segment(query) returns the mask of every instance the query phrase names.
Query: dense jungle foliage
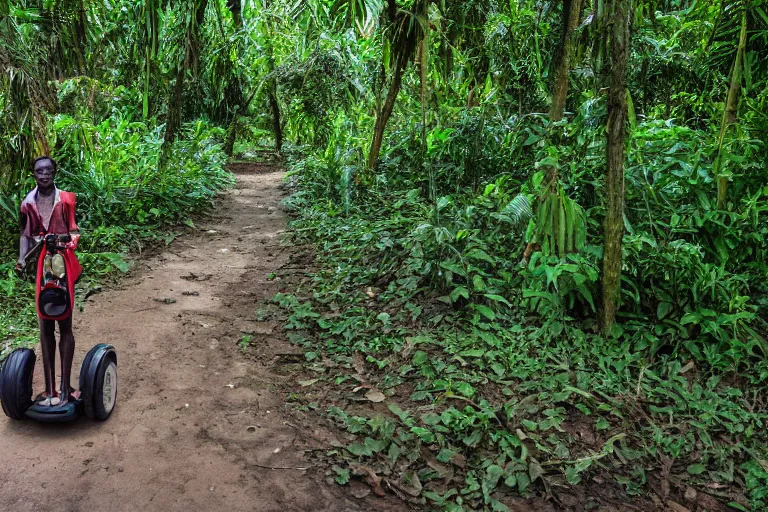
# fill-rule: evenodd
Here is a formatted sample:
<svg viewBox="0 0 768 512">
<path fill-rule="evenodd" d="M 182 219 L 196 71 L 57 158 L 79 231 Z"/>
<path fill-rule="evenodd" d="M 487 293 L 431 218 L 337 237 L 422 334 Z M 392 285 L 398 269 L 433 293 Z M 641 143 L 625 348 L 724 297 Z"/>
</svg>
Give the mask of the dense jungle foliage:
<svg viewBox="0 0 768 512">
<path fill-rule="evenodd" d="M 350 399 L 336 403 L 295 398 L 299 406 L 329 417 L 357 440 L 329 452 L 333 476 L 340 485 L 360 476 L 416 505 L 439 510 L 511 510 L 518 496 L 541 496 L 565 508 L 571 491 L 588 497 L 621 489 L 622 501 L 647 508 L 765 510 L 768 506 L 768 344 L 768 147 L 768 8 L 762 0 L 466 0 L 379 0 L 108 2 L 7 3 L 2 13 L 2 181 L 0 187 L 7 280 L 0 281 L 6 307 L 0 314 L 0 334 L 9 342 L 35 334 L 18 319 L 31 317 L 10 275 L 18 200 L 30 186 L 29 159 L 47 150 L 60 160 L 62 185 L 79 193 L 88 262 L 97 270 L 123 264 L 120 256 L 183 221 L 229 182 L 223 156 L 267 144 L 285 156 L 294 193 L 286 203 L 296 213 L 291 242 L 315 250 L 311 278 L 273 300 L 285 313 L 292 340 L 304 347 L 311 370 Z M 355 406 L 357 398 L 375 403 L 372 409 Z"/>
</svg>

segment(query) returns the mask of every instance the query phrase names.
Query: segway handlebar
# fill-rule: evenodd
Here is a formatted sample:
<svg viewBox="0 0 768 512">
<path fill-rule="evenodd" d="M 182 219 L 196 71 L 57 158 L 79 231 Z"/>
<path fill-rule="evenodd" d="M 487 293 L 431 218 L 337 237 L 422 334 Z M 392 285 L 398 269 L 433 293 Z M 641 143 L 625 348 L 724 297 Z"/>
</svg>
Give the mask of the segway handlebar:
<svg viewBox="0 0 768 512">
<path fill-rule="evenodd" d="M 69 234 L 48 234 L 37 242 L 27 253 L 24 257 L 24 264 L 15 268 L 16 276 L 25 281 L 27 276 L 34 274 L 36 265 L 35 263 L 41 251 L 43 245 L 45 245 L 48 252 L 53 253 L 65 249 L 69 246 L 74 248 L 79 235 L 73 236 Z"/>
</svg>

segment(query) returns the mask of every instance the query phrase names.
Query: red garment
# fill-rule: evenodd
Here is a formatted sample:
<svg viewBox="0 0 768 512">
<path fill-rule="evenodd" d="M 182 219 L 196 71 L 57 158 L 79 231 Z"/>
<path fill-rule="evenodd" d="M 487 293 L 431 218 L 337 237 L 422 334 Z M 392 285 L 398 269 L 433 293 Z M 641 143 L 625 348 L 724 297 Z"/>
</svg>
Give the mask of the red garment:
<svg viewBox="0 0 768 512">
<path fill-rule="evenodd" d="M 79 230 L 75 221 L 76 194 L 55 189 L 55 197 L 53 210 L 47 230 L 37 207 L 37 199 L 38 189 L 36 188 L 26 196 L 21 205 L 20 224 L 22 235 L 39 242 L 47 234 L 70 234 Z"/>
<path fill-rule="evenodd" d="M 74 303 L 74 295 L 75 283 L 82 273 L 82 268 L 76 256 L 75 251 L 79 238 L 79 234 L 72 234 L 80 231 L 75 221 L 76 197 L 74 193 L 57 190 L 53 209 L 47 230 L 37 207 L 37 187 L 26 196 L 21 205 L 20 223 L 21 235 L 29 238 L 35 242 L 42 240 L 48 234 L 71 235 L 72 241 L 66 244 L 64 250 L 60 251 L 65 262 L 67 289 L 70 307 L 60 317 L 49 317 L 43 314 L 38 306 L 38 314 L 42 319 L 51 320 L 62 320 L 67 318 L 71 313 Z M 47 252 L 44 246 L 39 257 L 36 282 L 36 305 L 39 305 L 39 297 L 42 287 L 43 265 Z"/>
</svg>

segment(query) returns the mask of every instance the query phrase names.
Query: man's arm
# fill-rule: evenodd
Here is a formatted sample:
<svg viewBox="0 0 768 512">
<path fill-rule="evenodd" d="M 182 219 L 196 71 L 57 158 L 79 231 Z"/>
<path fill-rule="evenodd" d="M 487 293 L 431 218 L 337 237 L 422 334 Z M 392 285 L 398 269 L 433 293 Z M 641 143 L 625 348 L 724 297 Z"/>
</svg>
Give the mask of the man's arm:
<svg viewBox="0 0 768 512">
<path fill-rule="evenodd" d="M 22 204 L 19 219 L 20 236 L 19 245 L 19 258 L 16 266 L 17 270 L 22 270 L 26 263 L 25 258 L 29 251 L 29 239 L 26 235 L 27 227 L 27 213 L 24 204 Z"/>
<path fill-rule="evenodd" d="M 19 258 L 17 263 L 15 267 L 15 271 L 18 276 L 22 278 L 24 277 L 24 269 L 26 264 L 25 257 L 29 250 L 29 239 L 22 234 L 20 237 L 19 246 Z"/>
<path fill-rule="evenodd" d="M 19 255 L 18 264 L 23 266 L 25 263 L 25 257 L 29 251 L 29 239 L 25 236 L 21 234 L 19 244 Z"/>
</svg>

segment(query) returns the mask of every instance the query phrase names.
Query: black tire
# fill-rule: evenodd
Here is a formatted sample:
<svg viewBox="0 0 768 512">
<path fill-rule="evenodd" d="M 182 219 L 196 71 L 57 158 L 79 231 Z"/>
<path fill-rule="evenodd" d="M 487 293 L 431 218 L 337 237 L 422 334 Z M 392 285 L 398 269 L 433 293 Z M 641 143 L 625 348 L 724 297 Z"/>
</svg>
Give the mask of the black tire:
<svg viewBox="0 0 768 512">
<path fill-rule="evenodd" d="M 103 421 L 109 418 L 116 404 L 117 390 L 117 372 L 116 355 L 112 346 L 102 345 L 97 345 L 86 355 L 80 375 L 80 381 L 85 414 L 90 418 L 99 421 Z"/>
<path fill-rule="evenodd" d="M 26 410 L 32 405 L 32 382 L 36 357 L 33 350 L 21 348 L 13 351 L 5 361 L 0 378 L 0 399 L 3 411 L 9 418 L 16 420 L 24 419 Z"/>
</svg>

